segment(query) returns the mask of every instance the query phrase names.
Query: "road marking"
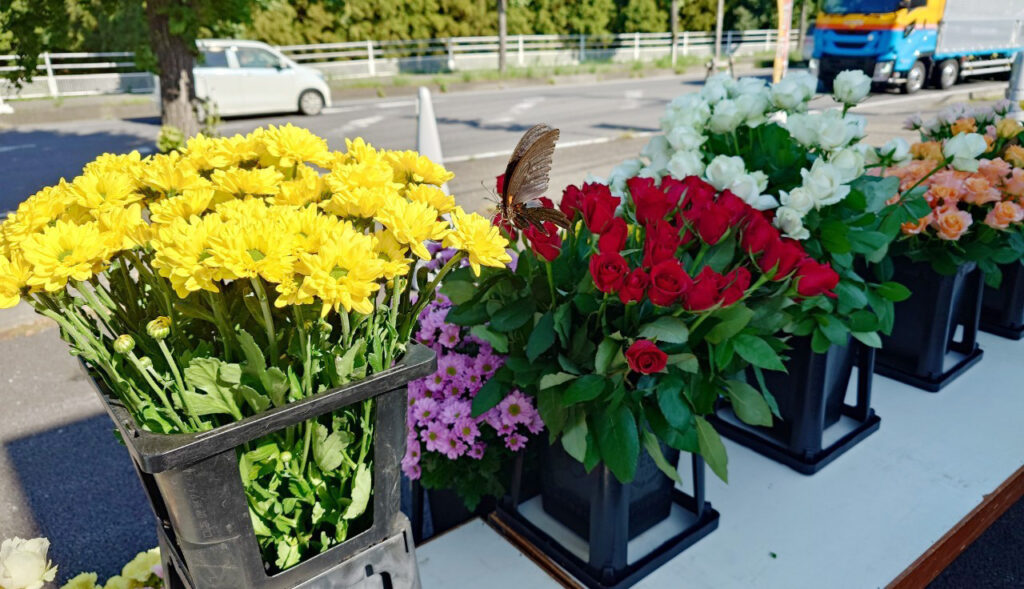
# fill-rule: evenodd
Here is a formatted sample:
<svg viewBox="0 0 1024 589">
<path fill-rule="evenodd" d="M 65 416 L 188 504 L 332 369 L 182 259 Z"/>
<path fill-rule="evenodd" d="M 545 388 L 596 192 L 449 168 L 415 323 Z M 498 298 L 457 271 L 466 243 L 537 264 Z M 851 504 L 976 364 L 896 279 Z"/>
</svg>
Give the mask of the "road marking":
<svg viewBox="0 0 1024 589">
<path fill-rule="evenodd" d="M 367 110 L 368 107 L 364 106 L 350 106 L 346 107 L 330 107 L 322 109 L 322 114 L 336 114 L 356 111 L 363 110 Z"/>
<path fill-rule="evenodd" d="M 960 89 L 937 92 L 932 92 L 916 95 L 865 102 L 850 110 L 857 110 L 868 109 L 883 106 L 913 102 L 924 100 L 932 100 L 939 101 L 948 97 L 966 94 L 988 92 L 1005 88 L 1005 84 L 992 84 L 983 86 L 967 87 Z"/>
<path fill-rule="evenodd" d="M 500 116 L 483 120 L 482 123 L 490 125 L 506 124 L 514 122 L 517 116 L 525 113 L 544 101 L 544 97 L 538 96 L 533 96 L 520 101 L 516 103 L 508 109 L 507 114 Z"/>
<path fill-rule="evenodd" d="M 404 100 L 406 101 L 384 102 L 375 106 L 378 108 L 385 109 L 406 107 L 411 106 L 416 106 L 418 102 L 417 100 Z"/>
<path fill-rule="evenodd" d="M 556 144 L 556 149 L 579 147 L 607 143 L 620 139 L 652 137 L 657 134 L 656 132 L 644 131 L 646 132 L 638 132 L 611 137 L 600 137 L 570 141 L 563 142 Z M 462 162 L 479 159 L 484 159 L 510 155 L 513 150 L 498 150 L 500 151 L 483 152 L 475 154 L 461 155 L 449 157 L 444 159 L 445 164 Z"/>
<path fill-rule="evenodd" d="M 9 151 L 13 151 L 19 149 L 26 149 L 33 148 L 37 145 L 33 144 L 19 144 L 21 145 L 4 146 L 0 146 L 0 153 Z"/>
<path fill-rule="evenodd" d="M 378 115 L 352 120 L 339 127 L 339 132 L 343 133 L 366 128 L 379 122 L 384 120 L 385 116 Z"/>
<path fill-rule="evenodd" d="M 635 109 L 640 107 L 640 100 L 644 96 L 644 91 L 640 89 L 636 89 L 632 90 L 628 90 L 624 93 L 625 99 L 624 109 Z"/>
<path fill-rule="evenodd" d="M 408 107 L 417 105 L 417 100 L 405 100 L 401 101 L 396 101 L 346 106 L 341 106 L 324 108 L 321 112 L 325 114 L 337 114 L 364 110 L 379 109 L 388 109 Z"/>
</svg>

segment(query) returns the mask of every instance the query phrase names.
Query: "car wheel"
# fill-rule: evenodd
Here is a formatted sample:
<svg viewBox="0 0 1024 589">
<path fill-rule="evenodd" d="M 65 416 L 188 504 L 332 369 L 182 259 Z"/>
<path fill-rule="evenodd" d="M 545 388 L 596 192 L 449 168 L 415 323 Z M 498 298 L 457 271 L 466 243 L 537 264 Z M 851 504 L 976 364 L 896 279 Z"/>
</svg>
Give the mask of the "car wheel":
<svg viewBox="0 0 1024 589">
<path fill-rule="evenodd" d="M 917 61 L 907 73 L 906 80 L 902 87 L 903 94 L 914 94 L 922 88 L 926 77 L 926 68 L 922 62 Z"/>
<path fill-rule="evenodd" d="M 321 93 L 316 90 L 305 90 L 300 95 L 298 104 L 299 110 L 303 115 L 312 116 L 320 114 L 325 105 L 325 100 Z"/>
<path fill-rule="evenodd" d="M 947 89 L 954 85 L 958 80 L 960 67 L 958 61 L 954 59 L 948 59 L 941 62 L 938 66 L 933 76 L 933 83 L 937 89 Z"/>
</svg>

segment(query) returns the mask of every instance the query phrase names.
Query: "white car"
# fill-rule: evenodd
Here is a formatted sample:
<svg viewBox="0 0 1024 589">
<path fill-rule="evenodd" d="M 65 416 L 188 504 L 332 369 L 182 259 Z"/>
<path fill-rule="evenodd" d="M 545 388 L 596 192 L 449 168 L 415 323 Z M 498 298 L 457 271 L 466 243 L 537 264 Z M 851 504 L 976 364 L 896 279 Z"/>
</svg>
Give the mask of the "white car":
<svg viewBox="0 0 1024 589">
<path fill-rule="evenodd" d="M 330 105 L 330 90 L 322 73 L 314 68 L 299 65 L 265 42 L 223 39 L 209 39 L 196 41 L 201 54 L 194 68 L 197 98 L 215 103 L 218 115 L 241 115 L 300 111 L 304 115 L 316 115 Z"/>
</svg>

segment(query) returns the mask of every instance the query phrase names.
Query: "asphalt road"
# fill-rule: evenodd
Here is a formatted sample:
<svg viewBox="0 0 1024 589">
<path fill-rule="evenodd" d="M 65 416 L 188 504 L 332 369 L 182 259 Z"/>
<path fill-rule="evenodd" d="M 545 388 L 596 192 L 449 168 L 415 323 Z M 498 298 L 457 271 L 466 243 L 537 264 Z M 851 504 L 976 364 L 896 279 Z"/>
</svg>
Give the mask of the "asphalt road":
<svg viewBox="0 0 1024 589">
<path fill-rule="evenodd" d="M 587 146 L 657 130 L 657 122 L 668 101 L 680 94 L 698 90 L 701 82 L 694 75 L 622 80 L 573 85 L 523 87 L 435 95 L 433 100 L 446 163 L 452 164 L 509 153 L 522 131 L 539 121 L 562 129 L 560 148 Z M 149 153 L 160 127 L 155 119 L 115 120 L 110 119 L 21 126 L 0 131 L 0 212 L 8 210 L 39 188 L 76 175 L 84 164 L 103 151 L 121 152 L 136 149 Z M 292 123 L 306 126 L 327 139 L 330 145 L 343 150 L 345 137 L 362 136 L 373 144 L 396 149 L 415 148 L 416 102 L 412 97 L 372 99 L 337 103 L 317 118 L 294 115 L 241 118 L 223 122 L 221 134 L 245 133 L 261 125 Z M 921 109 L 930 110 L 938 103 L 967 99 L 967 93 L 989 93 L 1003 89 L 1006 83 L 972 82 L 947 92 L 925 91 L 909 98 L 893 94 L 874 95 L 859 109 L 869 117 L 869 131 L 882 141 L 898 131 L 903 118 Z M 495 171 L 459 181 L 477 187 L 501 170 L 500 163 Z M 821 96 L 812 106 L 827 107 L 832 101 Z M 607 171 L 603 163 L 592 171 L 599 174 Z"/>
</svg>

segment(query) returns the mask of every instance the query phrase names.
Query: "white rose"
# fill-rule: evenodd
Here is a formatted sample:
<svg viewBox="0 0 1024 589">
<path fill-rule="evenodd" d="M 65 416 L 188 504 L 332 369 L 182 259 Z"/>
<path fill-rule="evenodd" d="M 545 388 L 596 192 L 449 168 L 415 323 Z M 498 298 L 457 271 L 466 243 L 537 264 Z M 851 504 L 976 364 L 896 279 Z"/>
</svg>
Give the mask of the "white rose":
<svg viewBox="0 0 1024 589">
<path fill-rule="evenodd" d="M 697 151 L 679 151 L 674 154 L 669 161 L 667 166 L 667 170 L 673 177 L 681 179 L 691 176 L 703 176 L 706 168 L 701 153 Z"/>
<path fill-rule="evenodd" d="M 864 159 L 865 166 L 872 166 L 880 163 L 880 161 L 877 149 L 865 143 L 856 143 L 850 148 L 858 151 Z"/>
<path fill-rule="evenodd" d="M 780 191 L 780 201 L 783 209 L 789 209 L 797 211 L 802 216 L 814 208 L 815 204 L 814 198 L 802 187 L 798 187 L 788 192 L 784 191 Z"/>
<path fill-rule="evenodd" d="M 785 123 L 785 127 L 796 140 L 805 147 L 809 147 L 817 144 L 818 140 L 818 125 L 817 116 L 804 113 L 797 113 L 789 116 Z"/>
<path fill-rule="evenodd" d="M 671 155 L 671 151 L 669 143 L 665 136 L 661 135 L 657 135 L 652 138 L 643 149 L 640 155 L 645 158 L 650 162 L 649 167 L 657 169 L 665 169 Z"/>
<path fill-rule="evenodd" d="M 678 126 L 685 126 L 702 129 L 711 115 L 711 106 L 700 94 L 692 93 L 679 96 L 672 100 L 666 110 L 666 114 L 662 119 L 662 129 L 667 132 Z"/>
<path fill-rule="evenodd" d="M 723 190 L 727 188 L 740 176 L 746 173 L 745 164 L 743 159 L 737 156 L 730 156 L 720 155 L 715 157 L 707 167 L 705 173 L 707 181 L 711 184 L 718 190 Z"/>
<path fill-rule="evenodd" d="M 656 184 L 660 183 L 664 170 L 664 168 L 659 169 L 649 166 L 641 169 L 636 175 L 637 177 L 646 178 L 650 178 L 654 179 Z"/>
<path fill-rule="evenodd" d="M 842 183 L 839 172 L 836 167 L 819 158 L 815 161 L 810 170 L 805 169 L 801 170 L 803 181 L 803 187 L 814 200 L 816 208 L 832 205 L 844 200 L 851 189 Z"/>
<path fill-rule="evenodd" d="M 847 146 L 853 138 L 850 127 L 839 111 L 833 110 L 826 112 L 817 118 L 818 144 L 827 151 L 833 151 Z"/>
<path fill-rule="evenodd" d="M 879 150 L 879 155 L 883 157 L 891 158 L 892 161 L 898 164 L 907 161 L 911 158 L 910 147 L 908 143 L 903 139 L 898 137 L 888 140 Z"/>
<path fill-rule="evenodd" d="M 773 196 L 761 193 L 761 183 L 755 174 L 743 174 L 737 177 L 727 189 L 732 192 L 742 200 L 752 207 L 758 210 L 766 210 L 778 207 L 778 203 Z"/>
<path fill-rule="evenodd" d="M 788 78 L 784 78 L 779 82 L 773 85 L 771 89 L 771 97 L 774 105 L 778 108 L 791 112 L 801 109 L 804 103 L 804 92 L 802 87 L 796 82 Z"/>
<path fill-rule="evenodd" d="M 865 157 L 862 151 L 851 147 L 835 152 L 828 161 L 838 170 L 842 183 L 848 183 L 858 178 L 863 174 L 865 166 Z"/>
<path fill-rule="evenodd" d="M 793 71 L 786 75 L 783 80 L 788 79 L 797 84 L 803 92 L 804 96 L 804 102 L 810 101 L 816 95 L 818 84 L 818 78 L 805 71 Z"/>
<path fill-rule="evenodd" d="M 833 96 L 836 101 L 844 104 L 850 106 L 857 104 L 867 97 L 871 89 L 871 78 L 859 70 L 846 70 L 838 74 L 835 78 L 833 84 Z"/>
<path fill-rule="evenodd" d="M 48 540 L 44 538 L 25 540 L 18 538 L 4 540 L 0 547 L 0 587 L 7 589 L 40 589 L 44 583 L 53 582 L 57 569 L 47 558 L 47 554 L 50 544 Z"/>
<path fill-rule="evenodd" d="M 767 188 L 769 180 L 768 176 L 763 172 L 758 170 L 750 173 L 751 176 L 756 180 L 759 192 L 764 192 Z"/>
<path fill-rule="evenodd" d="M 810 235 L 809 231 L 803 226 L 803 214 L 796 210 L 786 206 L 782 206 L 777 209 L 775 213 L 774 224 L 778 228 L 787 236 L 793 239 L 800 240 L 807 239 Z"/>
<path fill-rule="evenodd" d="M 749 93 L 741 94 L 735 101 L 736 106 L 744 114 L 744 122 L 752 127 L 762 123 L 766 120 L 766 112 L 770 105 L 770 98 L 763 93 Z"/>
<path fill-rule="evenodd" d="M 729 99 L 725 99 L 718 102 L 714 107 L 712 116 L 709 123 L 709 128 L 712 132 L 721 134 L 730 133 L 736 129 L 745 119 L 745 113 L 738 108 L 735 101 Z"/>
<path fill-rule="evenodd" d="M 959 171 L 975 172 L 979 169 L 978 157 L 987 150 L 987 143 L 982 135 L 975 133 L 958 134 L 947 141 L 943 147 L 943 153 L 946 158 L 952 158 L 952 166 Z"/>
<path fill-rule="evenodd" d="M 864 137 L 866 129 L 866 118 L 862 116 L 853 114 L 846 114 L 844 118 L 849 129 L 852 139 L 860 139 Z"/>
<path fill-rule="evenodd" d="M 763 78 L 751 77 L 744 77 L 737 80 L 736 84 L 735 91 L 738 96 L 749 94 L 769 94 L 768 90 L 767 83 Z"/>
<path fill-rule="evenodd" d="M 666 135 L 666 139 L 673 149 L 678 150 L 685 150 L 689 151 L 698 149 L 708 138 L 690 126 L 679 126 L 670 130 Z"/>
<path fill-rule="evenodd" d="M 736 87 L 736 83 L 728 73 L 722 73 L 709 77 L 701 91 L 701 96 L 710 103 L 714 104 L 729 97 Z"/>
<path fill-rule="evenodd" d="M 624 161 L 613 168 L 608 177 L 608 185 L 613 195 L 621 197 L 625 193 L 626 181 L 630 178 L 634 177 L 644 166 L 643 162 L 637 158 Z"/>
</svg>

